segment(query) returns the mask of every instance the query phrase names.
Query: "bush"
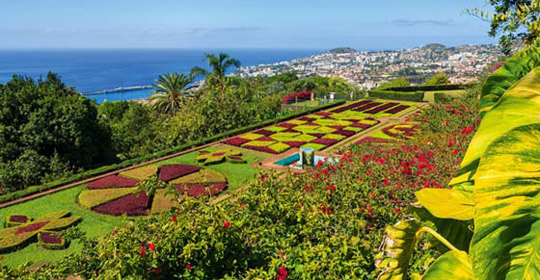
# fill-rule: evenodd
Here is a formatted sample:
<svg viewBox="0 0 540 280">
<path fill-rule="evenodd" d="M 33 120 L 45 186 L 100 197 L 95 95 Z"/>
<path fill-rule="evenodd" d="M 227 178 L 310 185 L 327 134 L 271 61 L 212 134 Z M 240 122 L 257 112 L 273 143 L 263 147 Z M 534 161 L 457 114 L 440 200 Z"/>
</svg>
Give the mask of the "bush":
<svg viewBox="0 0 540 280">
<path fill-rule="evenodd" d="M 423 101 L 424 97 L 424 92 L 422 91 L 408 92 L 403 91 L 383 90 L 373 90 L 369 92 L 369 96 L 375 98 L 395 100 L 411 101 L 415 102 L 419 102 Z"/>
</svg>

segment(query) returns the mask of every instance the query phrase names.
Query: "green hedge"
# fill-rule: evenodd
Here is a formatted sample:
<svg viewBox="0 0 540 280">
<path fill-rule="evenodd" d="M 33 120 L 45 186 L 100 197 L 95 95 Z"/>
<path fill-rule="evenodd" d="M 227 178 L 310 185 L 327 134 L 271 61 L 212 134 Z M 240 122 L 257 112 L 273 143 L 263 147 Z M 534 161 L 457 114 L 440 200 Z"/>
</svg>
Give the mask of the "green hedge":
<svg viewBox="0 0 540 280">
<path fill-rule="evenodd" d="M 412 101 L 419 102 L 423 101 L 424 97 L 424 92 L 422 91 L 407 92 L 403 91 L 396 91 L 388 90 L 384 89 L 386 90 L 373 90 L 369 92 L 369 96 L 372 97 L 383 99 L 399 100 L 408 101 Z"/>
<path fill-rule="evenodd" d="M 203 145 L 225 139 L 241 133 L 253 130 L 276 123 L 286 121 L 304 115 L 344 104 L 346 101 L 336 101 L 336 102 L 312 108 L 308 110 L 287 116 L 261 122 L 216 135 L 215 136 L 191 142 L 169 149 L 160 151 L 149 155 L 127 160 L 116 164 L 104 166 L 77 174 L 71 177 L 54 181 L 41 185 L 33 186 L 17 191 L 8 193 L 0 196 L 0 203 L 4 203 L 44 191 L 62 186 L 106 173 L 110 172 L 155 159 Z"/>
<path fill-rule="evenodd" d="M 474 82 L 469 84 L 455 84 L 441 85 L 429 86 L 421 85 L 417 86 L 401 87 L 386 88 L 385 91 L 393 91 L 406 92 L 427 91 L 438 91 L 459 90 L 465 89 L 475 86 Z"/>
</svg>

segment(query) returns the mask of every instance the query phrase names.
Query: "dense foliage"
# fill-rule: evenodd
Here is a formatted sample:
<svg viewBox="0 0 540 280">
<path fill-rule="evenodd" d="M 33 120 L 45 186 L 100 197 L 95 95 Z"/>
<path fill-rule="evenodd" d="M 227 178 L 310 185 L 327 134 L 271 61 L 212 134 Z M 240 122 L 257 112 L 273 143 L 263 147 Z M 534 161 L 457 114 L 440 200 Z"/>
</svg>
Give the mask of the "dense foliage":
<svg viewBox="0 0 540 280">
<path fill-rule="evenodd" d="M 424 85 L 431 86 L 443 85 L 450 84 L 449 78 L 446 74 L 442 73 L 437 73 L 426 81 L 424 84 Z"/>
<path fill-rule="evenodd" d="M 406 207 L 414 198 L 414 191 L 429 187 L 441 188 L 446 185 L 457 169 L 459 162 L 477 123 L 477 111 L 470 106 L 475 103 L 476 91 L 472 91 L 464 100 L 454 100 L 452 105 L 436 105 L 425 110 L 417 119 L 421 124 L 421 132 L 416 139 L 394 146 L 356 146 L 345 152 L 337 165 L 318 164 L 314 171 L 299 175 L 290 174 L 279 180 L 277 174 L 261 174 L 259 180 L 234 198 L 214 205 L 187 198 L 176 211 L 136 221 L 98 240 L 86 240 L 82 253 L 69 257 L 57 264 L 34 272 L 33 277 L 55 278 L 62 275 L 80 275 L 84 278 L 111 279 L 297 279 L 375 279 L 375 258 L 378 246 L 382 240 L 384 224 L 394 222 L 409 215 Z M 416 260 L 415 269 L 419 270 L 432 259 L 428 250 L 424 257 Z M 3 272 L 16 275 L 18 270 Z"/>
<path fill-rule="evenodd" d="M 50 179 L 63 176 L 81 168 L 89 168 L 105 160 L 109 142 L 109 136 L 106 129 L 98 122 L 96 105 L 60 82 L 54 74 L 48 74 L 47 79 L 35 81 L 29 78 L 14 76 L 13 80 L 0 87 L 0 193 L 23 188 L 29 185 L 40 183 L 41 178 Z"/>
</svg>

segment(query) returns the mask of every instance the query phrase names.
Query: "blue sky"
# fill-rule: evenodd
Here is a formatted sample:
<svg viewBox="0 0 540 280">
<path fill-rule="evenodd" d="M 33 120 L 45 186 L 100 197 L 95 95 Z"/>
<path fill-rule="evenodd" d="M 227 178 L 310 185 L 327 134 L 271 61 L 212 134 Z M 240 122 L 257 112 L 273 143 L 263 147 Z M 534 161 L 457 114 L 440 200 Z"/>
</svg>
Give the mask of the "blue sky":
<svg viewBox="0 0 540 280">
<path fill-rule="evenodd" d="M 491 43 L 497 41 L 487 36 L 489 24 L 462 13 L 463 8 L 484 6 L 485 0 L 287 0 L 203 0 L 195 1 L 173 0 L 27 0 L 23 1 L 3 1 L 0 11 L 0 48 L 6 49 L 81 48 L 275 48 L 302 49 L 324 49 L 341 46 L 347 46 L 365 50 L 405 48 L 435 42 L 449 45 Z"/>
</svg>

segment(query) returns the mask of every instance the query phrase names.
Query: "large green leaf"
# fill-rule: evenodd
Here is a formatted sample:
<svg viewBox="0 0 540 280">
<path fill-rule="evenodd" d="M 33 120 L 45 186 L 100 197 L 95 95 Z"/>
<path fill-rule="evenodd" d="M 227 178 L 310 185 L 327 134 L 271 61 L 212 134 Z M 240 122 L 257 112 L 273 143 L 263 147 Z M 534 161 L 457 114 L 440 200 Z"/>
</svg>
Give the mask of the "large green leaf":
<svg viewBox="0 0 540 280">
<path fill-rule="evenodd" d="M 516 280 L 525 279 L 529 280 L 540 279 L 540 123 L 519 127 L 507 133 L 490 144 L 480 162 L 476 176 L 474 189 L 475 211 L 474 217 L 475 229 L 470 252 L 476 278 L 480 280 L 490 280 L 509 279 Z"/>
<path fill-rule="evenodd" d="M 422 207 L 413 207 L 411 209 L 422 223 L 432 228 L 453 245 L 460 250 L 464 251 L 468 251 L 473 234 L 472 220 L 468 221 L 464 221 L 449 219 L 442 219 L 434 216 L 426 209 Z M 433 240 L 432 242 L 436 244 L 439 252 L 443 253 L 448 251 L 448 249 L 445 245 Z"/>
<path fill-rule="evenodd" d="M 540 68 L 536 68 L 528 74 L 511 88 L 501 97 L 494 109 L 488 112 L 482 120 L 482 122 L 471 142 L 463 160 L 457 176 L 449 184 L 456 186 L 472 185 L 474 176 L 480 160 L 486 149 L 489 144 L 515 127 L 536 123 L 540 123 Z"/>
<path fill-rule="evenodd" d="M 422 278 L 422 280 L 468 280 L 475 280 L 473 273 L 472 266 L 471 262 L 467 253 L 462 251 L 449 251 L 440 257 L 431 265 Z"/>
<path fill-rule="evenodd" d="M 453 189 L 438 189 L 426 188 L 415 193 L 419 203 L 423 206 L 433 215 L 438 218 L 446 219 L 465 220 L 472 220 L 473 216 L 474 203 L 472 193 Z"/>
<path fill-rule="evenodd" d="M 409 221 L 400 221 L 395 226 L 386 226 L 386 236 L 384 242 L 384 248 L 380 262 L 377 265 L 378 270 L 381 271 L 378 280 L 398 280 L 407 279 L 407 274 L 410 260 L 416 244 L 416 234 L 421 227 L 421 223 L 415 220 L 411 220 Z"/>
<path fill-rule="evenodd" d="M 533 69 L 540 66 L 540 49 L 535 47 L 531 47 L 515 54 L 506 61 L 503 66 L 494 72 L 491 76 L 487 78 L 482 88 L 480 106 L 481 111 L 489 111 L 499 100 L 506 90 L 507 90 L 515 83 Z"/>
</svg>

